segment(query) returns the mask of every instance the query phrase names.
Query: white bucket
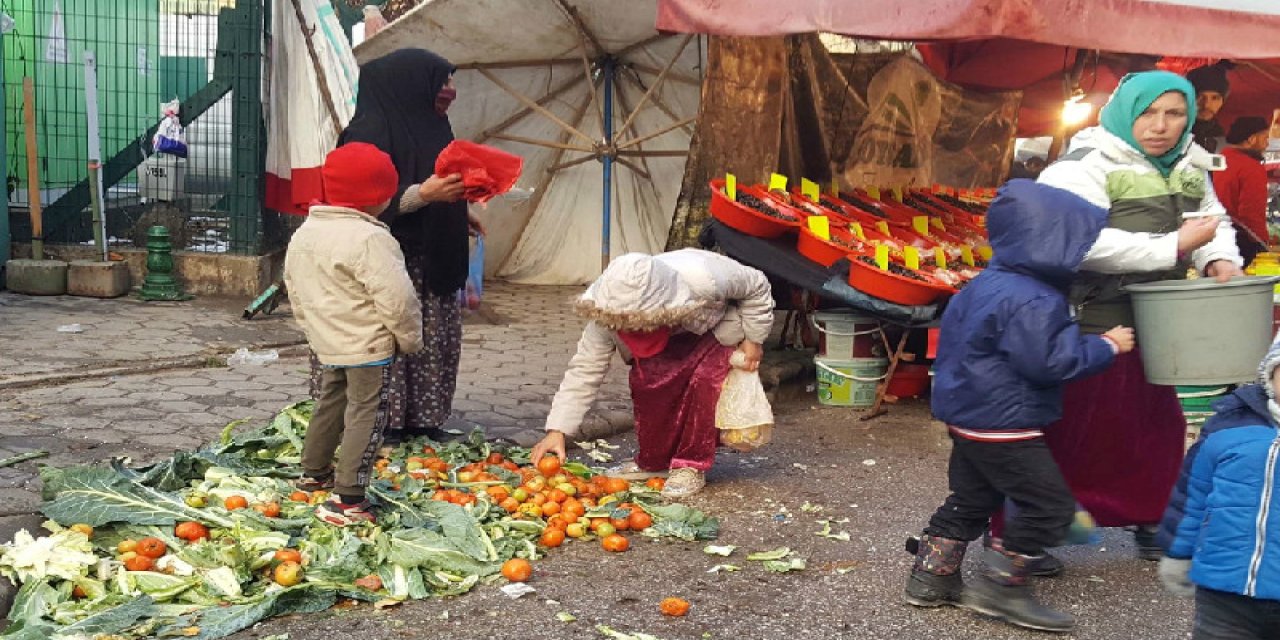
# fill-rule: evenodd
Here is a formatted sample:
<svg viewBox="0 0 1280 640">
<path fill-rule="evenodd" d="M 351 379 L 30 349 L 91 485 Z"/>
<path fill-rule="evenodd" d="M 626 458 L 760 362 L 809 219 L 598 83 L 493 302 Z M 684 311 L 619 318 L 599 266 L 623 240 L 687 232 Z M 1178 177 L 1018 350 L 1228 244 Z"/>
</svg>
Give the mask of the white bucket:
<svg viewBox="0 0 1280 640">
<path fill-rule="evenodd" d="M 876 337 L 880 330 L 878 320 L 846 311 L 824 311 L 813 313 L 810 317 L 811 325 L 821 333 L 818 356 L 823 358 L 844 360 L 875 357 L 884 355 Z"/>
<path fill-rule="evenodd" d="M 888 360 L 884 358 L 835 359 L 816 357 L 814 362 L 817 370 L 817 393 L 820 404 L 831 406 L 869 407 L 874 404 L 877 388 L 887 375 Z"/>
</svg>

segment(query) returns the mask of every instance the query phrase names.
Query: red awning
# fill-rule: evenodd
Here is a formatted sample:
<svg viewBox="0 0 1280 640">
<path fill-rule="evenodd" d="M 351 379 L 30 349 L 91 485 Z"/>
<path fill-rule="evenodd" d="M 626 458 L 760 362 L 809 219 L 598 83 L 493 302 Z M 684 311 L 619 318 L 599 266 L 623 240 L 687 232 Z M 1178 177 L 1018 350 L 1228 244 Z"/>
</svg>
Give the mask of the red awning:
<svg viewBox="0 0 1280 640">
<path fill-rule="evenodd" d="M 962 41 L 995 38 L 1006 38 L 1046 44 L 1119 52 L 1188 57 L 1243 58 L 1280 58 L 1280 14 L 1273 8 L 1261 12 L 1261 0 L 899 0 L 895 2 L 859 0 L 659 0 L 657 25 L 660 30 L 728 35 L 780 35 L 815 32 L 828 32 L 875 39 L 922 41 Z"/>
</svg>

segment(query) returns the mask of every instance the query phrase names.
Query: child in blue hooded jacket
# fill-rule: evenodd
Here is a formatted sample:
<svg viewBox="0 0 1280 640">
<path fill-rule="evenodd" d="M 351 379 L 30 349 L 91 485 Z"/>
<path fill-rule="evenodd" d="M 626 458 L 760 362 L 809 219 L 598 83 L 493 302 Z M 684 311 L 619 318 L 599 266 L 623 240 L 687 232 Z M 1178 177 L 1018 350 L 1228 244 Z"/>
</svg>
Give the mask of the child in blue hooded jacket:
<svg viewBox="0 0 1280 640">
<path fill-rule="evenodd" d="M 1043 429 L 1061 418 L 1063 384 L 1105 370 L 1119 354 L 1133 349 L 1133 330 L 1119 326 L 1100 336 L 1081 334 L 1067 302 L 1067 290 L 1083 259 L 1106 224 L 1108 212 L 1069 192 L 1020 179 L 1007 183 L 989 209 L 987 227 L 994 257 L 989 267 L 952 300 L 943 315 L 932 402 L 933 415 L 947 424 L 954 444 L 948 470 L 951 494 L 931 519 L 915 548 L 916 559 L 906 589 L 906 601 L 917 606 L 956 604 L 1029 628 L 1065 632 L 1074 626 L 1074 617 L 1037 603 L 1027 580 L 1046 547 L 1062 543 L 1075 514 L 1075 501 L 1045 442 Z M 968 543 L 980 537 L 1007 498 L 1018 508 L 1000 543 L 987 550 L 979 579 L 966 589 L 959 572 Z"/>
<path fill-rule="evenodd" d="M 1280 640 L 1280 495 L 1277 484 L 1280 479 L 1280 410 L 1275 397 L 1280 374 L 1280 343 L 1274 344 L 1260 366 L 1258 383 L 1240 387 L 1215 405 L 1216 414 L 1203 426 L 1199 439 L 1185 457 L 1182 473 L 1171 498 L 1156 539 L 1166 551 L 1159 568 L 1160 579 L 1169 590 L 1180 595 L 1195 595 L 1196 611 L 1192 640 Z"/>
</svg>

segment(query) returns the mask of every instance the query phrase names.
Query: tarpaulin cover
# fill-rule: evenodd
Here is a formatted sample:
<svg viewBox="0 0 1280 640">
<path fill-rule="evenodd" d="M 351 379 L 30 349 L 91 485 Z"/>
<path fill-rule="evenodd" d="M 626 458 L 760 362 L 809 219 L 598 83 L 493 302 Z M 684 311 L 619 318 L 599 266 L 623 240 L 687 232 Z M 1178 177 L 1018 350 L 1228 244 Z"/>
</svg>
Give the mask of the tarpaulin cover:
<svg viewBox="0 0 1280 640">
<path fill-rule="evenodd" d="M 900 0 L 893 2 L 834 0 L 734 0 L 659 0 L 658 28 L 667 31 L 735 35 L 780 35 L 815 32 L 828 32 L 868 38 L 922 41 L 1004 38 L 1108 51 L 1189 57 L 1280 58 L 1280 3 L 1268 0 Z"/>
<path fill-rule="evenodd" d="M 718 247 L 726 255 L 742 263 L 760 270 L 767 275 L 793 286 L 819 295 L 828 301 L 867 313 L 880 320 L 903 326 L 928 326 L 940 316 L 940 305 L 904 306 L 870 296 L 850 286 L 847 281 L 850 266 L 847 260 L 842 260 L 829 268 L 814 263 L 798 253 L 794 236 L 787 236 L 777 239 L 763 239 L 734 230 L 713 219 L 708 221 L 701 234 L 700 241 L 704 248 Z"/>
<path fill-rule="evenodd" d="M 464 140 L 453 140 L 437 157 L 435 171 L 437 176 L 461 175 L 464 187 L 464 199 L 469 202 L 484 203 L 496 196 L 508 192 L 515 184 L 521 174 L 523 161 L 520 157 L 493 147 Z"/>
</svg>

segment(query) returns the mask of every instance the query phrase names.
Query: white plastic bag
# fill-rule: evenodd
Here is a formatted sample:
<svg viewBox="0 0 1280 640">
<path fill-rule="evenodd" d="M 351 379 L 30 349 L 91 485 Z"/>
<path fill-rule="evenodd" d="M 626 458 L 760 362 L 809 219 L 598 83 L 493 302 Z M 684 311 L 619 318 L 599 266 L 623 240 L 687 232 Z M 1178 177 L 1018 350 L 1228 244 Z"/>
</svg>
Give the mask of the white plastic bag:
<svg viewBox="0 0 1280 640">
<path fill-rule="evenodd" d="M 176 99 L 162 105 L 162 112 L 163 118 L 152 140 L 153 152 L 160 154 L 168 154 L 186 158 L 188 152 L 185 140 L 185 134 L 179 118 L 180 102 Z"/>
<path fill-rule="evenodd" d="M 725 381 L 716 409 L 716 426 L 720 431 L 720 443 L 742 452 L 750 451 L 766 444 L 771 440 L 774 419 L 771 407 L 757 372 L 746 371 L 740 368 L 745 362 L 745 354 L 739 351 L 734 353 L 730 360 L 731 369 Z"/>
</svg>

